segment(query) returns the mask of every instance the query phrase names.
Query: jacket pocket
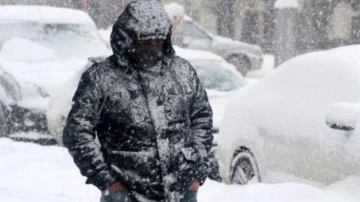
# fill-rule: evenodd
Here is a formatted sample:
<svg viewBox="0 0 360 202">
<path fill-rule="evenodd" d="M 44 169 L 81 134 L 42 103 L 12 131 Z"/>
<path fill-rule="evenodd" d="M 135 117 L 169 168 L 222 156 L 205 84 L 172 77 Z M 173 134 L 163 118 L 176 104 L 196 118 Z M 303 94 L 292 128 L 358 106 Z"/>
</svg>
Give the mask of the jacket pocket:
<svg viewBox="0 0 360 202">
<path fill-rule="evenodd" d="M 187 161 L 197 162 L 198 158 L 198 156 L 194 149 L 190 147 L 185 147 L 187 148 L 183 148 L 182 147 L 181 152 L 184 156 Z"/>
<path fill-rule="evenodd" d="M 108 155 L 107 157 L 110 163 L 114 165 L 119 169 L 126 170 L 131 170 L 135 171 L 139 175 L 150 175 L 152 170 L 156 167 L 156 150 L 154 149 L 150 149 L 146 151 L 138 151 L 134 152 L 128 151 L 111 151 Z"/>
</svg>

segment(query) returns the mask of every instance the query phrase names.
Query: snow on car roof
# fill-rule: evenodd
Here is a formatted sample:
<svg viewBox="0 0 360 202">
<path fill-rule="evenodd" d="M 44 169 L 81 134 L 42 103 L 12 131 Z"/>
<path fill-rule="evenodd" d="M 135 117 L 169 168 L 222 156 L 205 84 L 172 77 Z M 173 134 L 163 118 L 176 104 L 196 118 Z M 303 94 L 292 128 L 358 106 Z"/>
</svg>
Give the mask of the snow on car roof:
<svg viewBox="0 0 360 202">
<path fill-rule="evenodd" d="M 95 26 L 93 21 L 90 16 L 83 11 L 79 10 L 65 8 L 61 8 L 45 6 L 25 6 L 9 5 L 4 6 L 0 6 L 0 21 L 31 21 L 41 23 L 46 23 L 59 24 L 63 23 L 68 24 L 85 24 Z"/>
<path fill-rule="evenodd" d="M 178 56 L 182 57 L 188 60 L 215 60 L 224 61 L 224 59 L 220 56 L 210 52 L 206 51 L 191 49 L 185 49 L 177 47 L 175 47 L 175 50 Z"/>
</svg>

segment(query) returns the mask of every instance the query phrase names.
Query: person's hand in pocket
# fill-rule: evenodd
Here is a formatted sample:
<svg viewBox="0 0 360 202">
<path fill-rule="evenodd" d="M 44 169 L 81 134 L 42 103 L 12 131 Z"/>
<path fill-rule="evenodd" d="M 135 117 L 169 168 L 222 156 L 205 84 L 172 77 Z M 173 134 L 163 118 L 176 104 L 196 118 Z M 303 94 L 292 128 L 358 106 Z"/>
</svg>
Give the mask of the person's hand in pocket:
<svg viewBox="0 0 360 202">
<path fill-rule="evenodd" d="M 110 193 L 123 190 L 125 189 L 125 187 L 122 183 L 118 182 L 113 184 L 109 187 L 108 187 L 106 191 L 109 193 Z"/>
<path fill-rule="evenodd" d="M 195 192 L 199 190 L 200 184 L 200 183 L 196 178 L 192 183 L 190 187 L 189 186 L 189 191 L 195 191 Z"/>
</svg>

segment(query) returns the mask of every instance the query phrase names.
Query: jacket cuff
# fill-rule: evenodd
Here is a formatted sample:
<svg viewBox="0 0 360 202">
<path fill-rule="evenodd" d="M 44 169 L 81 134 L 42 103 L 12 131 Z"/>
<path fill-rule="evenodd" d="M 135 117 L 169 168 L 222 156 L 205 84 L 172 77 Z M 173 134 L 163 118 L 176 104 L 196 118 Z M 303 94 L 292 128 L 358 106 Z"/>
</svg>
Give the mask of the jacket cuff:
<svg viewBox="0 0 360 202">
<path fill-rule="evenodd" d="M 199 162 L 196 167 L 194 174 L 195 175 L 194 178 L 198 180 L 200 183 L 200 185 L 203 185 L 205 182 L 208 176 L 208 164 L 205 162 Z"/>
<path fill-rule="evenodd" d="M 92 184 L 98 188 L 99 190 L 104 191 L 109 187 L 116 182 L 117 182 L 116 178 L 111 175 L 110 172 L 104 171 L 102 171 L 98 173 L 91 177 L 90 177 L 86 180 L 86 184 Z"/>
</svg>

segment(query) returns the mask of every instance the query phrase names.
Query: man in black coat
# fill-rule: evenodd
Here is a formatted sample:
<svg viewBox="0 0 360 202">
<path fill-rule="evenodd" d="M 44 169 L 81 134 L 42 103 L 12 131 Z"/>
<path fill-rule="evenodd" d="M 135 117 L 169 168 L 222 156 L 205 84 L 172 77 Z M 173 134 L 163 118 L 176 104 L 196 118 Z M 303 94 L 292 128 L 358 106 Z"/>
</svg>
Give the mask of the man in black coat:
<svg viewBox="0 0 360 202">
<path fill-rule="evenodd" d="M 171 22 L 161 4 L 156 0 L 135 0 L 130 3 L 114 24 L 111 36 L 111 43 L 114 54 L 103 61 L 95 62 L 83 75 L 73 99 L 73 106 L 68 116 L 63 136 L 63 143 L 69 150 L 82 174 L 87 177 L 87 182 L 94 185 L 103 191 L 102 201 L 106 202 L 139 201 L 154 202 L 159 201 L 163 202 L 196 201 L 196 194 L 199 186 L 203 184 L 208 175 L 208 154 L 212 145 L 212 111 L 205 91 L 193 67 L 185 60 L 175 55 L 171 42 Z M 99 145 L 94 139 L 99 139 Z"/>
</svg>

